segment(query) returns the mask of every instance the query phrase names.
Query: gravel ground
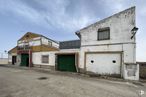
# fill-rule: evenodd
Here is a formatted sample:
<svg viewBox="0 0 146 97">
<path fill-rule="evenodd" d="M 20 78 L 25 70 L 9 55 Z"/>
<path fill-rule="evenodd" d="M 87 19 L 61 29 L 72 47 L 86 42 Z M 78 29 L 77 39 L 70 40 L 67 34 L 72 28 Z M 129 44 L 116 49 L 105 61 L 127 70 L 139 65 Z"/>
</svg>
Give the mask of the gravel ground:
<svg viewBox="0 0 146 97">
<path fill-rule="evenodd" d="M 29 70 L 24 69 L 3 67 L 0 66 L 0 97 L 146 97 L 146 84 L 143 83 L 143 85 L 133 84 L 129 82 L 114 81 L 102 79 L 85 77 L 77 75 L 70 75 L 66 73 L 59 75 L 61 74 L 54 73 L 56 74 L 50 73 L 44 73 L 33 70 Z M 139 96 L 138 93 L 141 90 L 145 91 L 145 93 L 143 96 Z"/>
</svg>

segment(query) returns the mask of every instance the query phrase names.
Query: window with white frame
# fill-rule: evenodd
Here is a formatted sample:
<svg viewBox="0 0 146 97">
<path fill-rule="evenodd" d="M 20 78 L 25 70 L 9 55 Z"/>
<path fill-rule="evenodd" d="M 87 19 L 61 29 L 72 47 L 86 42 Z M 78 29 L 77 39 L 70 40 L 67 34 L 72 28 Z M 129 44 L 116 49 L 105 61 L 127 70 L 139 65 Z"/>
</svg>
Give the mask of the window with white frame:
<svg viewBox="0 0 146 97">
<path fill-rule="evenodd" d="M 102 28 L 98 29 L 98 40 L 109 40 L 110 38 L 110 28 L 108 27 L 104 27 L 106 28 Z"/>
<path fill-rule="evenodd" d="M 49 63 L 49 55 L 42 55 L 42 63 Z"/>
</svg>

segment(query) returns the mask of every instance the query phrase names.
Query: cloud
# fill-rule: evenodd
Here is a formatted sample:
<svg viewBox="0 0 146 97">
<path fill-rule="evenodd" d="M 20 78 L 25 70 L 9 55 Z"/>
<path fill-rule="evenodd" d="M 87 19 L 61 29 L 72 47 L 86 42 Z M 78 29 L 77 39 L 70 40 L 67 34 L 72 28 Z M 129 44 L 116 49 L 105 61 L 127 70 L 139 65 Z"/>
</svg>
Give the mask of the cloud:
<svg viewBox="0 0 146 97">
<path fill-rule="evenodd" d="M 40 31 L 45 31 L 47 32 L 52 31 L 56 34 L 62 35 L 61 34 L 73 35 L 74 32 L 86 26 L 98 21 L 100 19 L 102 19 L 112 15 L 113 14 L 135 5 L 136 5 L 136 15 L 137 21 L 136 19 L 137 26 L 139 29 L 137 35 L 137 47 L 137 54 L 138 58 L 136 59 L 145 60 L 144 53 L 143 53 L 146 48 L 144 41 L 146 41 L 146 36 L 145 32 L 146 32 L 145 24 L 146 18 L 145 20 L 146 14 L 146 6 L 144 2 L 144 0 L 137 0 L 139 1 L 133 0 L 83 0 L 35 0 L 0 0 L 0 15 L 8 15 L 14 21 L 16 21 L 27 22 L 26 24 L 31 27 L 32 24 L 34 27 L 33 29 L 37 29 L 36 27 L 38 27 L 38 29 L 41 29 Z M 22 23 L 21 23 L 22 26 L 24 24 Z M 42 30 L 43 29 L 48 29 L 46 30 Z M 17 23 L 20 24 L 19 22 Z"/>
<path fill-rule="evenodd" d="M 88 25 L 89 24 L 93 23 L 93 22 L 98 19 L 94 16 L 91 17 L 91 15 L 85 14 L 83 13 L 85 12 L 78 12 L 81 14 L 72 16 L 73 15 L 67 12 L 68 5 L 71 3 L 67 0 L 52 0 L 50 3 L 50 0 L 44 0 L 44 2 L 43 2 L 40 0 L 34 0 L 34 4 L 30 5 L 28 1 L 29 0 L 21 0 L 23 1 L 17 0 L 8 0 L 6 1 L 2 0 L 0 3 L 0 9 L 1 13 L 2 11 L 6 13 L 11 13 L 15 15 L 17 17 L 24 19 L 29 22 L 34 24 L 37 25 L 45 27 L 49 29 L 53 28 L 55 29 L 66 30 L 66 32 L 71 32 L 75 30 L 79 29 Z M 40 9 L 37 9 L 33 7 L 36 3 L 38 7 L 39 6 Z M 42 7 L 42 11 L 41 9 Z"/>
<path fill-rule="evenodd" d="M 90 15 L 86 14 L 85 14 L 81 11 L 76 10 L 76 14 L 76 15 L 67 11 L 69 6 L 72 7 L 74 6 L 70 6 L 70 2 L 67 0 L 62 0 L 60 3 L 60 0 L 56 0 L 55 2 L 51 3 L 51 5 L 47 5 L 49 3 L 43 2 L 41 2 L 39 1 L 42 7 L 43 6 L 47 8 L 48 6 L 50 7 L 48 8 L 52 10 L 48 12 L 46 12 L 45 16 L 45 20 L 52 26 L 55 28 L 65 30 L 68 32 L 68 31 L 71 32 L 73 31 L 84 27 L 91 23 L 93 23 L 95 21 L 96 17 L 94 16 L 91 17 Z M 73 10 L 75 9 L 71 10 L 72 13 Z M 77 14 L 78 12 L 81 14 Z"/>
<path fill-rule="evenodd" d="M 15 0 L 11 1 L 13 0 L 8 0 L 4 1 L 2 0 L 0 3 L 0 11 L 4 13 L 8 13 L 14 15 L 18 17 L 22 17 L 22 19 L 24 19 L 28 21 L 30 21 L 37 24 L 38 22 L 38 25 L 41 21 L 40 14 L 34 9 L 30 7 L 25 5 L 25 3 L 21 2 L 19 1 L 21 0 Z"/>
</svg>

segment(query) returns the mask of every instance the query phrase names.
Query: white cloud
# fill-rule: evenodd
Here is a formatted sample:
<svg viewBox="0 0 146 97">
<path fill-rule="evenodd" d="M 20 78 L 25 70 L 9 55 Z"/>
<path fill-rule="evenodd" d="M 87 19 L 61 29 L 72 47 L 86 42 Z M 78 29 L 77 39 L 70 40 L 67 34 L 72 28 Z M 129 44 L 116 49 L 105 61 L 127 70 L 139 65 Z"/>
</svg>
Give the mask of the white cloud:
<svg viewBox="0 0 146 97">
<path fill-rule="evenodd" d="M 39 5 L 46 9 L 45 11 L 39 11 L 30 6 L 23 2 L 19 0 L 10 0 L 6 1 L 3 1 L 0 5 L 0 11 L 9 12 L 14 14 L 19 17 L 22 17 L 22 19 L 26 19 L 25 20 L 38 25 L 41 26 L 45 26 L 47 28 L 52 28 L 52 27 L 60 29 L 66 29 L 66 32 L 71 32 L 75 30 L 79 29 L 86 26 L 87 25 L 94 22 L 96 18 L 97 17 L 92 16 L 91 18 L 88 14 L 81 13 L 79 17 L 71 17 L 71 15 L 66 12 L 66 9 L 69 3 L 69 1 L 67 0 L 52 0 L 50 3 L 50 0 L 46 0 L 43 2 L 40 0 L 35 0 Z"/>
<path fill-rule="evenodd" d="M 68 0 L 56 0 L 56 1 L 51 3 L 51 5 L 48 1 L 48 3 L 46 2 L 42 2 L 38 1 L 41 5 L 49 9 L 51 9 L 51 13 L 50 11 L 45 13 L 44 15 L 48 23 L 52 25 L 53 27 L 54 25 L 54 28 L 62 29 L 66 30 L 67 34 L 69 30 L 71 32 L 73 31 L 84 27 L 91 23 L 93 23 L 95 21 L 96 17 L 93 16 L 93 17 L 88 16 L 88 14 L 82 14 L 78 17 L 74 17 L 67 13 L 66 10 L 69 3 Z"/>
<path fill-rule="evenodd" d="M 105 6 L 107 6 L 107 9 L 111 8 L 110 9 L 110 11 L 114 11 L 112 12 L 119 11 L 120 11 L 126 6 L 122 3 L 124 3 L 124 0 L 115 0 L 117 1 L 113 0 L 101 0 L 103 1 Z"/>
<path fill-rule="evenodd" d="M 140 0 L 140 3 L 137 3 L 138 1 L 117 0 L 103 0 L 97 1 L 99 0 L 94 0 L 94 1 L 99 8 L 97 10 L 96 7 L 94 7 L 92 9 L 92 5 L 89 5 L 84 6 L 84 2 L 87 2 L 81 0 L 80 3 L 82 5 L 75 6 L 80 8 L 79 9 L 81 10 L 75 9 L 74 14 L 72 12 L 68 13 L 67 10 L 68 7 L 72 7 L 73 8 L 77 3 L 71 6 L 69 6 L 70 0 L 32 0 L 35 1 L 41 7 L 42 7 L 46 10 L 39 10 L 32 7 L 31 5 L 27 4 L 29 1 L 24 3 L 23 0 L 0 0 L 0 13 L 3 14 L 10 14 L 20 18 L 24 21 L 28 21 L 30 23 L 35 25 L 39 25 L 40 27 L 44 27 L 48 29 L 58 29 L 63 31 L 67 33 L 71 33 L 99 20 L 99 17 L 101 17 L 104 15 L 111 15 L 118 12 L 130 7 L 136 4 L 137 10 L 136 14 L 137 20 L 137 24 L 138 28 L 140 28 L 137 35 L 138 37 L 137 41 L 138 45 L 137 50 L 137 59 L 144 60 L 144 52 L 146 48 L 145 42 L 146 36 L 145 32 L 146 32 L 145 24 L 146 18 L 145 20 L 146 14 L 146 8 L 143 0 Z M 103 14 L 99 14 L 98 13 L 98 12 L 102 11 L 101 10 L 105 12 L 101 12 Z M 87 11 L 85 10 L 90 9 Z M 91 10 L 91 13 L 87 13 L 90 12 Z M 95 14 L 93 13 L 96 13 L 98 14 Z"/>
<path fill-rule="evenodd" d="M 24 4 L 26 3 L 23 3 L 17 0 L 12 0 L 14 1 L 10 0 L 6 0 L 8 1 L 1 1 L 0 7 L 0 11 L 4 13 L 8 13 L 19 17 L 24 17 L 21 19 L 24 19 L 28 21 L 30 21 L 34 23 L 38 24 L 41 22 L 40 18 L 41 20 L 40 16 L 41 16 L 36 10 L 32 8 L 27 6 L 27 5 Z"/>
</svg>

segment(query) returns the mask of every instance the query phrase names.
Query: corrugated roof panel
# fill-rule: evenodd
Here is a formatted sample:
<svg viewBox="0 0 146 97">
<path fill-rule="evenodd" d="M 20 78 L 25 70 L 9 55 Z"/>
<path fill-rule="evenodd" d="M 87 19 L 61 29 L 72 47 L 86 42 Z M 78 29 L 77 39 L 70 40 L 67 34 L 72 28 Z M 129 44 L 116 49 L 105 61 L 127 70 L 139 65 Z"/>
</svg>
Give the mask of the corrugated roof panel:
<svg viewBox="0 0 146 97">
<path fill-rule="evenodd" d="M 59 43 L 59 48 L 62 49 L 73 49 L 80 48 L 80 43 L 81 45 L 80 40 L 72 40 L 70 41 L 63 41 Z"/>
</svg>

